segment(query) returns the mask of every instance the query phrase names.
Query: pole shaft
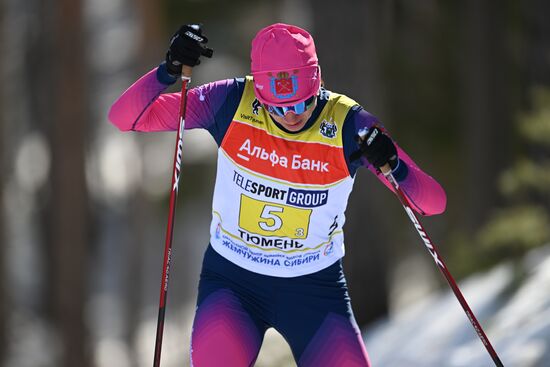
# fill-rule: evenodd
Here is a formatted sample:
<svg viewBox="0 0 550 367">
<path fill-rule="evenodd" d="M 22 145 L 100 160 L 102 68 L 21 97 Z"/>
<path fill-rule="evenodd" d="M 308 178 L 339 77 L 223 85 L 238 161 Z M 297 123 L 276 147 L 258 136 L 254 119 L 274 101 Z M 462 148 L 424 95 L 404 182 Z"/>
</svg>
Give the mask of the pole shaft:
<svg viewBox="0 0 550 367">
<path fill-rule="evenodd" d="M 440 271 L 446 279 L 453 292 L 464 310 L 475 331 L 490 355 L 497 367 L 503 367 L 502 363 L 491 343 L 460 290 L 456 282 L 447 268 L 437 248 L 429 236 L 412 208 L 408 199 L 399 185 L 391 173 L 391 167 L 387 164 L 380 169 L 392 186 L 402 205 L 429 252 L 433 258 Z"/>
<path fill-rule="evenodd" d="M 159 309 L 156 334 L 154 356 L 153 367 L 160 367 L 161 354 L 168 290 L 168 284 L 172 255 L 172 248 L 177 196 L 179 187 L 179 182 L 182 160 L 182 153 L 183 143 L 182 138 L 185 125 L 185 116 L 187 97 L 187 91 L 190 80 L 191 71 L 190 67 L 184 67 L 182 78 L 182 84 L 179 116 L 180 120 L 179 128 L 177 132 L 176 143 L 174 154 L 172 181 L 169 204 L 169 212 L 165 238 L 165 245 L 160 292 Z"/>
</svg>

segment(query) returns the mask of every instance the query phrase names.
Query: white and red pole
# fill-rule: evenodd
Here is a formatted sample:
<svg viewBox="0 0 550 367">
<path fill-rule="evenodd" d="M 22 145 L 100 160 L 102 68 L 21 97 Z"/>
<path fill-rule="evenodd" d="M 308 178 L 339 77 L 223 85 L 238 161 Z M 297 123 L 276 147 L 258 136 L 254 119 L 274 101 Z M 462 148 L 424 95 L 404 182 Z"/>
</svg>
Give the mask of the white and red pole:
<svg viewBox="0 0 550 367">
<path fill-rule="evenodd" d="M 165 238 L 165 247 L 160 292 L 159 311 L 158 316 L 153 367 L 159 367 L 161 358 L 162 344 L 165 317 L 170 269 L 171 261 L 173 236 L 176 208 L 176 204 L 181 170 L 183 142 L 182 138 L 185 126 L 185 116 L 188 86 L 191 80 L 192 67 L 183 65 L 181 78 L 182 83 L 179 118 L 180 116 L 179 127 L 177 134 L 176 143 L 174 155 L 172 180 L 169 204 L 169 211 L 168 220 Z"/>
<path fill-rule="evenodd" d="M 428 250 L 442 274 L 446 279 L 453 292 L 461 305 L 480 339 L 492 358 L 497 367 L 504 367 L 501 361 L 470 307 L 461 292 L 456 282 L 450 273 L 434 243 L 429 236 L 413 210 L 408 199 L 399 185 L 393 176 L 389 164 L 387 164 L 380 169 L 394 189 L 397 196 L 407 214 L 421 238 L 425 246 Z"/>
</svg>

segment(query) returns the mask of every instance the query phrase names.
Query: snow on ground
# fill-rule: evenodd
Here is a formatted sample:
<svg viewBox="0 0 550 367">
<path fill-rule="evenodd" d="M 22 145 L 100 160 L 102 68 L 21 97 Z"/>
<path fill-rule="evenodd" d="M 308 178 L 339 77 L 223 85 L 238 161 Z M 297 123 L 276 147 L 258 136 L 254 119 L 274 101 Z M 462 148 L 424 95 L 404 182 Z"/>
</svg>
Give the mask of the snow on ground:
<svg viewBox="0 0 550 367">
<path fill-rule="evenodd" d="M 550 367 L 550 246 L 532 251 L 516 266 L 509 264 L 499 265 L 487 273 L 471 276 L 458 285 L 503 363 L 507 367 Z M 364 334 L 366 344 L 373 366 L 394 367 L 412 366 L 419 367 L 477 367 L 494 366 L 492 359 L 475 332 L 459 302 L 449 288 L 447 292 L 432 295 L 367 328 Z M 525 278 L 518 282 L 515 275 L 519 272 L 525 273 Z"/>
</svg>

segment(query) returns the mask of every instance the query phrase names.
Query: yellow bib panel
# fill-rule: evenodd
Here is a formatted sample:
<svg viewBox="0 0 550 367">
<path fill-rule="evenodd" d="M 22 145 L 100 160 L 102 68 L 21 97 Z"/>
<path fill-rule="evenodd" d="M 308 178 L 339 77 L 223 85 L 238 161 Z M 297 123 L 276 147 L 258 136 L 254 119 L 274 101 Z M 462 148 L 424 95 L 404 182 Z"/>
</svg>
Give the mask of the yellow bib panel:
<svg viewBox="0 0 550 367">
<path fill-rule="evenodd" d="M 344 255 L 343 227 L 345 220 L 344 213 L 353 184 L 344 156 L 342 132 L 346 114 L 357 103 L 342 95 L 332 93 L 316 121 L 307 130 L 297 133 L 287 133 L 277 127 L 260 103 L 256 100 L 251 79 L 247 78 L 241 101 L 219 149 L 213 203 L 213 217 L 211 225 L 211 244 L 216 251 L 232 262 L 253 272 L 280 277 L 292 277 L 316 272 L 331 265 Z"/>
</svg>

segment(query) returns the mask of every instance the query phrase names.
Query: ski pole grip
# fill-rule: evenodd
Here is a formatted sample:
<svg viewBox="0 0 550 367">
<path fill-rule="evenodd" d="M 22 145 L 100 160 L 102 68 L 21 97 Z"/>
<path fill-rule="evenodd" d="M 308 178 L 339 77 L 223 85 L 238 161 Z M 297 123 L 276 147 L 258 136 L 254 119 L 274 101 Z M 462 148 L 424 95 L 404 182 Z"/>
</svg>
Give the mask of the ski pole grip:
<svg viewBox="0 0 550 367">
<path fill-rule="evenodd" d="M 391 172 L 392 170 L 389 164 L 390 163 L 387 163 L 381 167 L 380 168 L 381 172 L 386 176 L 387 176 L 392 173 Z"/>
<path fill-rule="evenodd" d="M 186 65 L 182 65 L 182 79 L 191 79 L 192 71 L 193 67 Z"/>
</svg>

